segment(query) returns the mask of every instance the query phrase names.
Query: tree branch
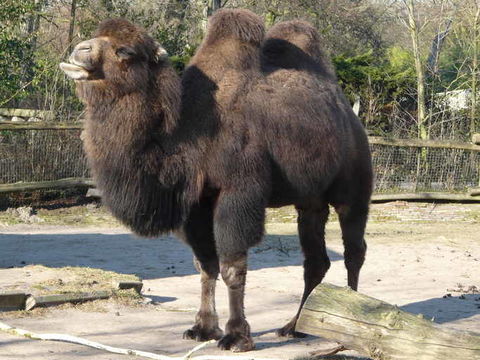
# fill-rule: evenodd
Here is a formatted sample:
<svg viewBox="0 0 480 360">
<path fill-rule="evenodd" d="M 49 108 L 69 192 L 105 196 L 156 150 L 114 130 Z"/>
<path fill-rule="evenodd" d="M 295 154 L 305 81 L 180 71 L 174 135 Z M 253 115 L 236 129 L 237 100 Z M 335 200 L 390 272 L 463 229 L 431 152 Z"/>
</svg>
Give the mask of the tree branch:
<svg viewBox="0 0 480 360">
<path fill-rule="evenodd" d="M 11 326 L 0 321 L 0 331 L 13 335 L 21 336 L 36 340 L 41 340 L 65 342 L 70 343 L 87 346 L 93 348 L 113 353 L 125 355 L 133 355 L 149 359 L 160 360 L 244 360 L 279 360 L 275 359 L 256 358 L 252 356 L 229 356 L 221 355 L 217 356 L 213 355 L 203 355 L 192 357 L 193 353 L 198 351 L 210 344 L 216 342 L 215 340 L 205 342 L 195 347 L 184 356 L 176 357 L 167 356 L 138 350 L 114 347 L 91 341 L 74 336 L 62 334 L 40 334 L 17 328 Z"/>
</svg>

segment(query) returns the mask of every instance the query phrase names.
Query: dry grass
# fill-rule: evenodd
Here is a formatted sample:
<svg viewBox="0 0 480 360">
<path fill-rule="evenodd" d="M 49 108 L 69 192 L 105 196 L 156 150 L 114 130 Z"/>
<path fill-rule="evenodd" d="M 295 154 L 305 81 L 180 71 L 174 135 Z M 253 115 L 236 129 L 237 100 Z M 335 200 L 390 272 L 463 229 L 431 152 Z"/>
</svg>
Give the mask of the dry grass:
<svg viewBox="0 0 480 360">
<path fill-rule="evenodd" d="M 58 278 L 52 278 L 48 280 L 36 283 L 32 285 L 33 291 L 35 295 L 62 294 L 98 291 L 115 291 L 115 282 L 124 281 L 141 281 L 137 276 L 128 274 L 121 274 L 110 271 L 99 269 L 83 267 L 64 267 L 62 268 L 54 269 L 56 274 L 58 274 Z"/>
</svg>

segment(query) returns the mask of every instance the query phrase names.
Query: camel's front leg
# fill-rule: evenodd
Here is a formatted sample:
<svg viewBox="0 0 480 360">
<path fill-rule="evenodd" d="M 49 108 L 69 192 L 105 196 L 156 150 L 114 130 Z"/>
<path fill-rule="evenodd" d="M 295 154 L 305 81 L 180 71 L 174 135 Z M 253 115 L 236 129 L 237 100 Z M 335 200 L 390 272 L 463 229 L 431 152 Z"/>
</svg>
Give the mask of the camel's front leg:
<svg viewBox="0 0 480 360">
<path fill-rule="evenodd" d="M 230 317 L 226 325 L 225 335 L 219 342 L 219 347 L 226 350 L 239 351 L 248 351 L 254 349 L 254 345 L 250 332 L 250 327 L 246 320 L 244 310 L 244 298 L 247 267 L 247 249 L 259 242 L 263 235 L 265 213 L 264 200 L 258 196 L 264 193 L 253 186 L 240 192 L 223 192 L 218 199 L 214 219 L 214 230 L 216 247 L 220 262 L 220 271 L 223 279 L 228 288 Z"/>
<path fill-rule="evenodd" d="M 247 255 L 243 255 L 232 261 L 221 261 L 220 268 L 222 277 L 228 289 L 230 317 L 225 327 L 226 335 L 219 341 L 219 347 L 226 350 L 239 351 L 248 351 L 254 349 L 255 346 L 250 334 L 250 327 L 246 319 L 244 311 L 244 303 L 245 287 L 247 268 Z"/>
<path fill-rule="evenodd" d="M 191 246 L 195 256 L 194 261 L 195 266 L 201 275 L 201 292 L 200 307 L 195 319 L 195 323 L 193 327 L 183 333 L 184 339 L 192 339 L 198 341 L 206 341 L 212 339 L 218 340 L 223 336 L 223 332 L 218 325 L 218 318 L 215 307 L 215 287 L 219 272 L 219 262 L 216 252 L 213 234 L 213 210 L 209 201 L 204 200 L 199 204 L 193 207 L 188 218 L 179 234 L 183 240 Z"/>
<path fill-rule="evenodd" d="M 185 339 L 193 339 L 197 341 L 207 341 L 213 339 L 218 340 L 223 336 L 223 332 L 218 325 L 218 316 L 215 307 L 215 287 L 219 271 L 218 266 L 218 260 L 213 260 L 209 262 L 202 262 L 195 258 L 194 260 L 196 269 L 201 273 L 201 299 L 199 311 L 197 312 L 195 320 L 195 325 L 190 329 L 184 332 L 183 337 Z"/>
</svg>

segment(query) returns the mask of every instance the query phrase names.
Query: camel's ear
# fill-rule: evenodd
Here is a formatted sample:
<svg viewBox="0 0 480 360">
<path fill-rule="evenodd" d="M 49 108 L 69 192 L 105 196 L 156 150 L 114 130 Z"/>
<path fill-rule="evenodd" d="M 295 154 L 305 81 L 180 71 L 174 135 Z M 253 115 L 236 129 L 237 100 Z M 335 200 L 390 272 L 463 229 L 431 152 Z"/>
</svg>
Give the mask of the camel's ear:
<svg viewBox="0 0 480 360">
<path fill-rule="evenodd" d="M 155 62 L 160 62 L 163 60 L 168 58 L 168 52 L 157 42 L 155 42 L 156 47 L 155 58 Z"/>
</svg>

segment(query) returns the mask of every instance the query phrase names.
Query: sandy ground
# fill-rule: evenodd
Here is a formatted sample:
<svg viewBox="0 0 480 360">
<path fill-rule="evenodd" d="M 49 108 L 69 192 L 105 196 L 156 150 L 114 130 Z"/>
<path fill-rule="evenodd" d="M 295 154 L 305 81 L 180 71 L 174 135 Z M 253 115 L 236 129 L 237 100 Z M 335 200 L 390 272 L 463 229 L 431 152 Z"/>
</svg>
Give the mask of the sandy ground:
<svg viewBox="0 0 480 360">
<path fill-rule="evenodd" d="M 180 335 L 192 324 L 199 298 L 199 276 L 193 268 L 190 250 L 171 236 L 153 240 L 137 238 L 120 227 L 96 228 L 35 225 L 4 226 L 0 235 L 0 291 L 25 287 L 30 283 L 63 275 L 54 269 L 66 266 L 85 266 L 123 273 L 134 273 L 144 279 L 144 294 L 154 300 L 153 304 L 138 306 L 126 306 L 113 301 L 102 301 L 90 306 L 52 308 L 29 315 L 20 312 L 0 313 L 0 319 L 11 325 L 43 333 L 65 333 L 115 346 L 127 347 L 180 357 L 197 344 L 192 341 L 182 340 Z M 373 221 L 368 224 L 366 239 L 369 245 L 367 260 L 361 273 L 360 292 L 400 306 L 405 310 L 415 313 L 421 313 L 446 327 L 480 332 L 480 295 L 472 293 L 473 286 L 480 288 L 480 223 L 472 221 Z M 302 260 L 294 222 L 267 224 L 267 235 L 265 241 L 250 252 L 246 305 L 246 311 L 257 347 L 254 356 L 287 359 L 305 355 L 312 351 L 331 346 L 327 341 L 313 337 L 299 340 L 277 338 L 273 332 L 289 320 L 296 310 L 302 290 Z M 0 333 L 0 359 L 68 360 L 89 358 L 100 359 L 126 359 L 131 357 L 107 353 L 71 344 L 35 341 Z M 332 265 L 324 281 L 339 285 L 346 285 L 346 273 L 343 263 L 343 251 L 337 221 L 331 221 L 327 228 L 327 242 Z M 218 281 L 217 304 L 222 327 L 227 320 L 228 308 L 225 285 Z M 208 346 L 198 354 L 222 354 L 213 344 Z M 31 264 L 41 264 L 53 269 L 36 270 Z M 448 212 L 448 204 L 440 209 Z M 355 353 L 347 352 L 348 356 L 356 357 Z"/>
</svg>

